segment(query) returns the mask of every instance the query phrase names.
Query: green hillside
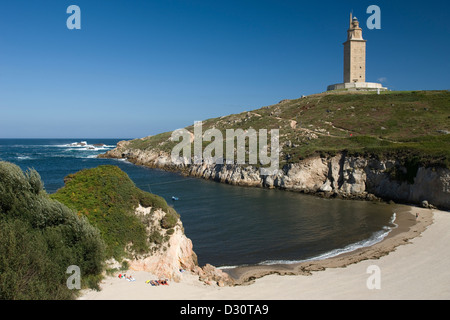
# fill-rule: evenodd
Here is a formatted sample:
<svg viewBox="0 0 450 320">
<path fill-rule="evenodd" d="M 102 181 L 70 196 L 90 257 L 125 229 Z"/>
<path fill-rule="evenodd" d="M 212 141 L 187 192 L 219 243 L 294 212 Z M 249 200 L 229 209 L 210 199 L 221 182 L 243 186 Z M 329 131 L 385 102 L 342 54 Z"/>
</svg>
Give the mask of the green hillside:
<svg viewBox="0 0 450 320">
<path fill-rule="evenodd" d="M 78 291 L 69 289 L 66 282 L 69 276 L 66 272 L 69 266 L 74 265 L 80 267 L 81 285 L 97 288 L 103 271 L 104 249 L 104 243 L 97 229 L 92 226 L 85 217 L 78 217 L 76 213 L 61 203 L 51 199 L 44 189 L 39 174 L 33 170 L 24 172 L 16 165 L 5 162 L 0 162 L 0 300 L 71 299 L 75 298 Z"/>
<path fill-rule="evenodd" d="M 65 186 L 50 197 L 73 209 L 81 216 L 86 217 L 91 224 L 99 229 L 102 237 L 106 244 L 106 258 L 113 257 L 120 261 L 128 253 L 127 247 L 131 244 L 131 251 L 140 254 L 148 251 L 148 237 L 145 226 L 139 218 L 135 215 L 134 211 L 139 204 L 145 207 L 160 208 L 164 210 L 166 214 L 178 217 L 174 210 L 170 208 L 164 199 L 156 195 L 145 192 L 135 186 L 134 182 L 129 178 L 127 174 L 114 165 L 105 165 L 94 168 L 82 170 L 65 178 Z M 165 216 L 166 220 L 170 218 Z"/>
<path fill-rule="evenodd" d="M 322 93 L 292 100 L 284 100 L 277 104 L 254 110 L 203 121 L 203 132 L 210 128 L 220 129 L 225 137 L 225 129 L 280 129 L 281 165 L 297 161 L 315 155 L 327 156 L 343 151 L 353 154 L 369 154 L 379 157 L 393 157 L 398 159 L 428 166 L 450 166 L 450 91 L 409 91 L 407 92 L 383 92 L 379 95 L 374 92 L 357 93 L 339 92 Z M 161 134 L 131 141 L 129 148 L 161 150 L 170 153 L 177 142 L 170 141 L 171 132 Z M 193 133 L 193 125 L 186 128 Z"/>
</svg>

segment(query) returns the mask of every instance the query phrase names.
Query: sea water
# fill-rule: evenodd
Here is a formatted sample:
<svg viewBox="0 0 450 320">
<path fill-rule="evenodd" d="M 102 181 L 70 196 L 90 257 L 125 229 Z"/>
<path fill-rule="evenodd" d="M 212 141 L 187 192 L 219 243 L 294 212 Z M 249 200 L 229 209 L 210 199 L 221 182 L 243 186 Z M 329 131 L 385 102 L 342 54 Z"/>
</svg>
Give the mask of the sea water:
<svg viewBox="0 0 450 320">
<path fill-rule="evenodd" d="M 196 178 L 184 177 L 180 174 L 134 165 L 124 160 L 110 159 L 98 159 L 97 155 L 113 148 L 120 139 L 81 139 L 0 139 L 0 161 L 7 161 L 17 164 L 24 170 L 34 168 L 39 172 L 48 193 L 53 193 L 64 185 L 64 177 L 80 170 L 106 164 L 116 165 L 126 172 L 138 187 L 164 197 L 169 205 L 173 206 L 180 215 L 187 236 L 192 240 L 200 265 L 208 263 L 223 268 L 246 265 L 289 263 L 327 258 L 362 247 L 371 245 L 383 239 L 395 226 L 395 214 L 391 206 L 381 203 L 332 199 L 325 199 L 293 192 L 250 187 L 239 187 Z M 173 196 L 180 200 L 173 201 Z"/>
</svg>

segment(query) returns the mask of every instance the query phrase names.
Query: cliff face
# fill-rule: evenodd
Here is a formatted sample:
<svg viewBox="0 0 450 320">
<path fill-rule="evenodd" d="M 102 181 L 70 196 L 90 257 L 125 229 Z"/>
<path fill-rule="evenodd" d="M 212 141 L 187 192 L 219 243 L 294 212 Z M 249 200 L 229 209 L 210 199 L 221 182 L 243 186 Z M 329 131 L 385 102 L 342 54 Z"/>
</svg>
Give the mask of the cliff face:
<svg viewBox="0 0 450 320">
<path fill-rule="evenodd" d="M 127 158 L 130 162 L 140 165 L 168 170 L 181 171 L 188 175 L 235 185 L 277 188 L 319 195 L 329 197 L 338 197 L 354 199 L 373 199 L 378 198 L 416 204 L 422 204 L 426 201 L 434 206 L 444 209 L 450 209 L 450 169 L 429 167 L 406 168 L 395 159 L 387 160 L 348 156 L 344 152 L 330 158 L 313 157 L 291 164 L 285 165 L 277 175 L 267 176 L 261 176 L 258 169 L 254 167 L 227 164 L 221 165 L 200 165 L 178 166 L 173 164 L 169 154 L 150 150 L 130 149 L 126 140 L 118 144 L 117 148 L 106 153 L 101 157 L 112 158 Z M 407 175 L 413 179 L 405 178 Z"/>
<path fill-rule="evenodd" d="M 148 235 L 155 241 L 150 247 L 150 251 L 146 254 L 137 256 L 132 260 L 128 260 L 131 270 L 151 272 L 161 278 L 166 278 L 178 281 L 180 276 L 180 269 L 193 270 L 197 267 L 197 257 L 193 250 L 193 246 L 192 242 L 184 233 L 182 223 L 179 218 L 174 227 L 169 231 L 161 227 L 161 221 L 166 213 L 161 209 L 152 210 L 151 206 L 147 208 L 140 206 L 136 209 L 135 213 L 145 225 Z"/>
<path fill-rule="evenodd" d="M 154 242 L 150 247 L 149 253 L 135 256 L 134 259 L 128 260 L 129 268 L 136 271 L 145 271 L 154 274 L 158 277 L 172 280 L 178 282 L 182 277 L 181 269 L 188 271 L 199 276 L 199 279 L 207 284 L 216 284 L 220 286 L 233 285 L 234 281 L 229 275 L 211 265 L 208 264 L 203 267 L 198 266 L 197 257 L 193 249 L 192 241 L 185 234 L 180 218 L 171 229 L 166 229 L 162 227 L 161 222 L 166 213 L 161 209 L 154 210 L 150 207 L 144 207 L 140 206 L 136 209 L 135 213 L 145 225 L 147 233 Z"/>
</svg>

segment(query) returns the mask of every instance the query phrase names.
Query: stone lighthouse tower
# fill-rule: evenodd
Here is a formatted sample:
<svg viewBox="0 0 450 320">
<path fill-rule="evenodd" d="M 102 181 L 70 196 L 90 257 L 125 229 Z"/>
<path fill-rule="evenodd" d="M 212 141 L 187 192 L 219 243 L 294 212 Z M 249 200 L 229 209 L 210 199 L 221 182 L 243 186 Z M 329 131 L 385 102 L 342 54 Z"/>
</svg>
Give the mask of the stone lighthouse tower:
<svg viewBox="0 0 450 320">
<path fill-rule="evenodd" d="M 344 82 L 339 84 L 329 85 L 327 91 L 336 90 L 367 91 L 383 91 L 388 90 L 379 83 L 374 83 L 366 82 L 366 40 L 363 39 L 362 35 L 362 31 L 357 18 L 350 14 L 349 28 L 347 31 L 347 40 L 344 44 Z"/>
<path fill-rule="evenodd" d="M 352 14 L 350 14 L 350 24 L 349 28 L 347 32 L 347 40 L 344 44 L 344 83 L 365 82 L 366 66 L 366 40 L 363 39 L 362 34 L 362 30 L 359 26 L 359 23 L 356 17 L 352 17 Z"/>
</svg>

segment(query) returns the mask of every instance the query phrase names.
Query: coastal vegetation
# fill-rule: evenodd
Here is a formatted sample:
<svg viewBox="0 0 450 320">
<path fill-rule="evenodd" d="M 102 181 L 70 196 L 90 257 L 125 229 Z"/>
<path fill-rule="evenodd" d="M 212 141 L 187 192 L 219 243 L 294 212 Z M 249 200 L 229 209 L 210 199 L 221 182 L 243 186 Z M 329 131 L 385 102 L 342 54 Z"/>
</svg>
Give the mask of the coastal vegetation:
<svg viewBox="0 0 450 320">
<path fill-rule="evenodd" d="M 178 221 L 178 216 L 173 208 L 169 207 L 167 203 L 162 197 L 143 191 L 135 186 L 134 182 L 121 170 L 116 166 L 104 165 L 90 169 L 85 169 L 66 177 L 65 186 L 50 196 L 76 211 L 79 216 L 85 216 L 89 222 L 98 229 L 106 245 L 106 258 L 113 258 L 118 261 L 130 254 L 143 254 L 149 250 L 149 243 L 145 225 L 135 213 L 135 209 L 140 205 L 144 207 L 152 207 L 152 210 L 162 209 L 166 214 L 160 223 L 168 229 Z"/>
<path fill-rule="evenodd" d="M 106 267 L 105 261 L 112 258 L 127 265 L 127 259 L 140 254 L 147 254 L 167 241 L 179 219 L 179 215 L 159 196 L 145 192 L 136 187 L 127 174 L 115 166 L 108 165 L 80 171 L 65 178 L 65 185 L 54 194 L 47 194 L 39 175 L 35 170 L 22 171 L 18 166 L 7 162 L 0 162 L 0 299 L 12 300 L 57 299 L 75 299 L 79 290 L 70 290 L 67 285 L 69 266 L 78 266 L 80 271 L 81 288 L 90 288 L 97 289 Z M 153 230 L 149 235 L 145 222 L 135 211 L 139 205 L 145 208 L 151 208 L 151 212 L 161 209 L 163 215 L 159 223 L 161 228 Z"/>
<path fill-rule="evenodd" d="M 226 116 L 204 120 L 202 124 L 204 131 L 212 128 L 219 129 L 225 137 L 227 129 L 280 129 L 280 166 L 318 155 L 325 157 L 332 156 L 340 152 L 345 152 L 349 155 L 369 155 L 383 159 L 394 158 L 402 162 L 413 161 L 415 165 L 430 167 L 436 166 L 450 168 L 450 134 L 450 93 L 446 91 L 388 91 L 377 94 L 373 92 L 360 92 L 356 93 L 340 92 L 323 93 L 297 99 L 281 101 L 277 104 L 254 110 Z M 165 132 L 160 134 L 130 141 L 129 149 L 160 151 L 169 154 L 177 142 L 171 141 L 171 132 Z M 193 133 L 194 125 L 185 128 Z"/>
<path fill-rule="evenodd" d="M 26 300 L 37 299 L 70 299 L 75 297 L 76 292 L 68 288 L 66 282 L 69 275 L 65 273 L 69 266 L 75 265 L 80 268 L 82 287 L 96 287 L 101 277 L 102 267 L 105 256 L 105 245 L 97 229 L 91 225 L 84 216 L 78 216 L 75 212 L 59 202 L 50 198 L 43 188 L 43 184 L 38 173 L 32 169 L 24 173 L 17 165 L 0 161 L 0 298 L 9 300 L 16 299 Z"/>
</svg>

